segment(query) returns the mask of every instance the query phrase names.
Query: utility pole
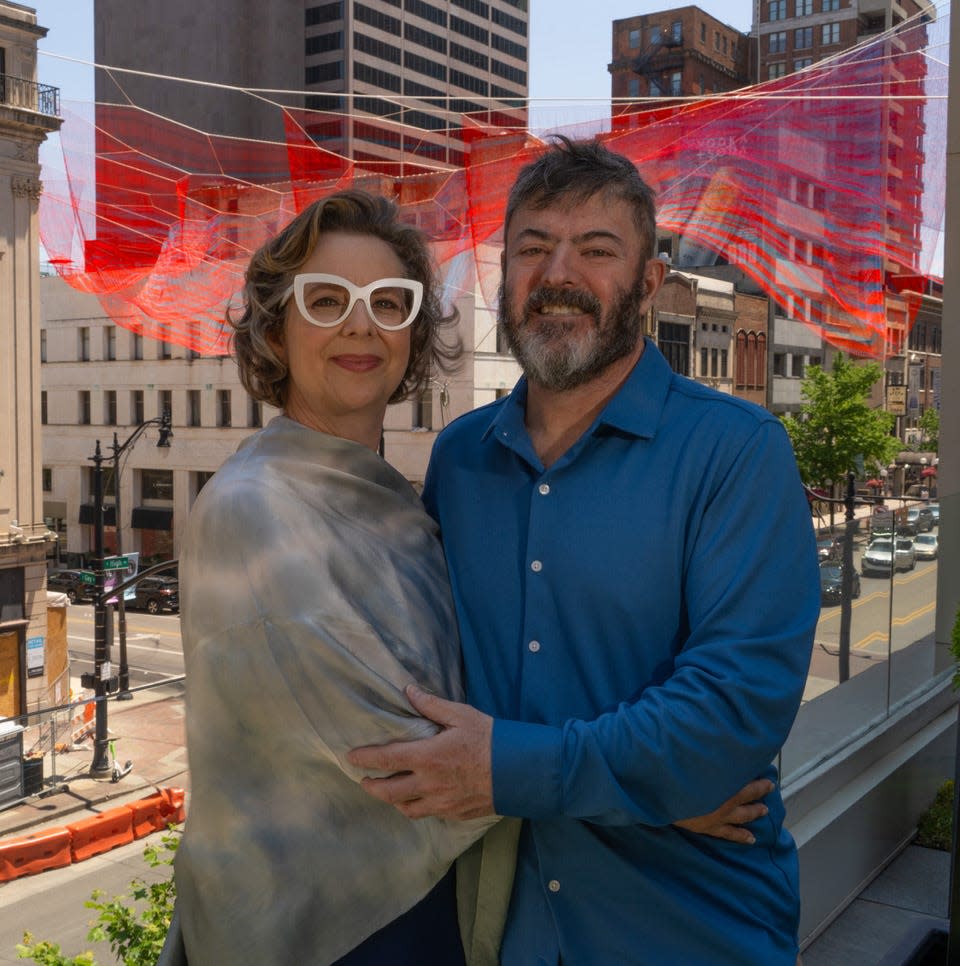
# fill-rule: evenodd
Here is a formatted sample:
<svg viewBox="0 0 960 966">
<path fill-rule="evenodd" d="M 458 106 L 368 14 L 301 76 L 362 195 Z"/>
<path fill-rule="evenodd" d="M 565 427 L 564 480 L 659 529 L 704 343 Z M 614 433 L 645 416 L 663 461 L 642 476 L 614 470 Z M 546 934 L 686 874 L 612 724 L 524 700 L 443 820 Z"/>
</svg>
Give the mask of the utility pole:
<svg viewBox="0 0 960 966">
<path fill-rule="evenodd" d="M 124 680 L 124 687 L 129 687 L 125 636 L 121 643 L 121 659 L 120 676 L 114 675 L 111 662 L 112 627 L 112 607 L 107 603 L 108 593 L 105 588 L 103 462 L 108 458 L 101 453 L 101 442 L 97 439 L 93 458 L 94 466 L 95 533 L 94 542 L 96 589 L 94 604 L 94 670 L 92 674 L 84 674 L 81 679 L 84 687 L 92 688 L 95 692 L 94 756 L 90 769 L 93 778 L 106 778 L 112 775 L 112 764 L 109 758 L 108 717 L 107 696 L 118 689 Z M 161 416 L 143 421 L 123 444 L 118 444 L 115 433 L 112 451 L 114 470 L 115 506 L 119 548 L 120 516 L 119 495 L 120 491 L 119 458 L 149 426 L 156 425 L 161 429 L 157 445 L 161 448 L 169 447 L 172 436 L 170 411 L 166 410 Z M 120 593 L 122 607 L 122 589 Z"/>
</svg>

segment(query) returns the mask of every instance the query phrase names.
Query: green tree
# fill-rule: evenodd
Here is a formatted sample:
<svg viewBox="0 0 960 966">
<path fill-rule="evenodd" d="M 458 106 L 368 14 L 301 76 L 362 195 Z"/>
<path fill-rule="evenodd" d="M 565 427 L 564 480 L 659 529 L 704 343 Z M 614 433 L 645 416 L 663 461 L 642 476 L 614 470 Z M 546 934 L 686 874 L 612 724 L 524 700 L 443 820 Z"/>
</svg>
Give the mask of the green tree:
<svg viewBox="0 0 960 966">
<path fill-rule="evenodd" d="M 926 451 L 938 452 L 938 443 L 940 423 L 939 412 L 936 408 L 930 407 L 925 410 L 919 421 L 918 426 L 921 431 L 920 448 Z"/>
<path fill-rule="evenodd" d="M 841 482 L 849 471 L 873 475 L 892 460 L 899 448 L 899 441 L 890 435 L 895 422 L 894 415 L 868 406 L 871 387 L 883 376 L 879 364 L 856 365 L 842 353 L 836 357 L 831 373 L 818 366 L 810 366 L 801 388 L 803 401 L 799 414 L 789 414 L 782 418 L 792 443 L 802 479 L 810 486 L 828 488 Z"/>
<path fill-rule="evenodd" d="M 171 867 L 170 877 L 150 884 L 136 877 L 130 884 L 130 896 L 120 896 L 104 902 L 102 893 L 95 891 L 85 906 L 97 911 L 98 916 L 86 938 L 92 942 L 108 941 L 118 961 L 127 966 L 154 966 L 159 958 L 172 916 L 175 893 Z M 59 945 L 49 941 L 36 941 L 28 931 L 24 936 L 24 943 L 17 946 L 18 959 L 31 959 L 41 966 L 97 966 L 96 960 L 89 950 L 72 957 L 62 953 Z M 171 832 L 162 836 L 159 845 L 146 845 L 143 858 L 151 868 L 172 865 L 180 834 Z"/>
</svg>

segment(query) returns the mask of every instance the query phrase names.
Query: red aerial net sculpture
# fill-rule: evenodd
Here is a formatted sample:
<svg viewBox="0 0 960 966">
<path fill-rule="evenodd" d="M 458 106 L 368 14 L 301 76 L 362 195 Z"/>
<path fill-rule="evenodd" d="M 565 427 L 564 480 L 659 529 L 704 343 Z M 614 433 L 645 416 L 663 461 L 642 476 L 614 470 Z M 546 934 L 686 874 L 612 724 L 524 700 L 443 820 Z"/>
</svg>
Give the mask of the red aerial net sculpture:
<svg viewBox="0 0 960 966">
<path fill-rule="evenodd" d="M 633 161 L 658 193 L 659 226 L 680 234 L 680 269 L 725 261 L 740 268 L 777 302 L 782 313 L 805 322 L 835 345 L 857 355 L 878 358 L 900 351 L 926 280 L 940 269 L 945 192 L 948 14 L 913 19 L 865 44 L 792 75 L 731 94 L 643 106 L 617 105 L 598 136 Z M 462 145 L 462 165 L 405 164 L 345 157 L 319 147 L 316 136 L 349 116 L 275 105 L 282 117 L 284 138 L 272 143 L 206 134 L 129 105 L 98 104 L 67 112 L 60 137 L 65 178 L 57 182 L 46 173 L 40 208 L 41 237 L 50 261 L 70 286 L 97 295 L 107 314 L 121 326 L 207 354 L 223 354 L 230 338 L 224 310 L 238 296 L 249 255 L 309 202 L 352 184 L 390 195 L 429 233 L 450 288 L 473 289 L 476 279 L 489 305 L 495 301 L 499 269 L 496 253 L 507 192 L 520 167 L 542 150 L 547 139 L 530 131 L 533 103 L 511 114 L 448 115 L 448 130 Z M 377 117 L 376 125 L 415 140 L 419 129 Z M 581 135 L 583 123 L 552 131 Z"/>
</svg>

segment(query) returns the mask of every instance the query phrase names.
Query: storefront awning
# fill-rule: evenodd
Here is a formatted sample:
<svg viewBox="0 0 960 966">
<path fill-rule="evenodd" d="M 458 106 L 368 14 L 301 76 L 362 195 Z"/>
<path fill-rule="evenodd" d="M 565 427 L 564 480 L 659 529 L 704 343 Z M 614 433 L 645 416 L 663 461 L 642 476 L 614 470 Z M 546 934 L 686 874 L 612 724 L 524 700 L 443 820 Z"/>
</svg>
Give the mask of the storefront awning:
<svg viewBox="0 0 960 966">
<path fill-rule="evenodd" d="M 96 525 L 96 507 L 92 504 L 81 504 L 79 510 L 79 517 L 78 522 L 81 524 Z M 104 505 L 104 526 L 116 526 L 116 518 L 115 507 L 112 505 Z"/>
<path fill-rule="evenodd" d="M 133 508 L 131 523 L 132 528 L 155 530 L 172 531 L 173 512 L 172 508 L 146 507 L 142 506 Z"/>
</svg>

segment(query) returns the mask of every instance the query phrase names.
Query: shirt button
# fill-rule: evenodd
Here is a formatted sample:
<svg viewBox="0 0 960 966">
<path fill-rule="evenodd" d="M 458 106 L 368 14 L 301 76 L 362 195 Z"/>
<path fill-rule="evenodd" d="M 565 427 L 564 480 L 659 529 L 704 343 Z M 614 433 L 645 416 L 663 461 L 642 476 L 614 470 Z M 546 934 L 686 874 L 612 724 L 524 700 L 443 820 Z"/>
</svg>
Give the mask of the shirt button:
<svg viewBox="0 0 960 966">
<path fill-rule="evenodd" d="M 545 483 L 541 483 L 538 488 L 540 494 L 544 496 L 550 494 L 550 488 L 549 484 Z"/>
<path fill-rule="evenodd" d="M 531 564 L 531 569 L 533 572 L 538 573 L 542 570 L 543 566 L 542 562 L 539 560 L 534 560 Z"/>
<path fill-rule="evenodd" d="M 560 884 L 558 880 L 553 879 L 549 881 L 548 885 L 549 891 L 556 893 L 560 891 Z"/>
<path fill-rule="evenodd" d="M 539 651 L 541 646 L 539 641 L 533 640 L 529 642 L 528 647 L 531 652 L 535 653 Z"/>
</svg>

